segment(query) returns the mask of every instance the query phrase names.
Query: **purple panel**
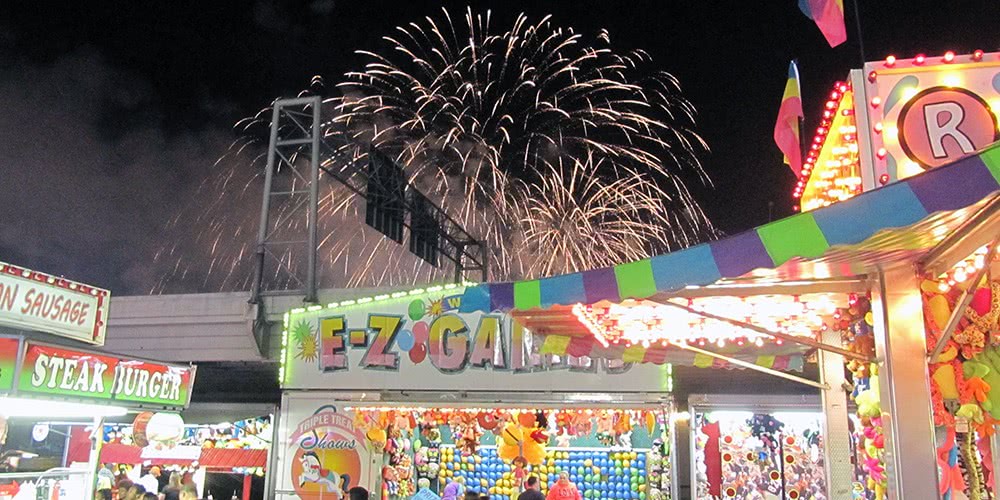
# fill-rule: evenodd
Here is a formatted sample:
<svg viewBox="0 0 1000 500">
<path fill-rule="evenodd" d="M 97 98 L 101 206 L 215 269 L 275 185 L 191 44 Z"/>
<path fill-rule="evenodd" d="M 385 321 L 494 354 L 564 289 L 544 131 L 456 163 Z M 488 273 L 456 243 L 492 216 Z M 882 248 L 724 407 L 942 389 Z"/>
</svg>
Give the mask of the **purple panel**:
<svg viewBox="0 0 1000 500">
<path fill-rule="evenodd" d="M 613 302 L 619 302 L 620 298 L 614 269 L 609 267 L 586 271 L 582 273 L 587 303 L 593 304 L 602 300 L 607 300 Z"/>
<path fill-rule="evenodd" d="M 774 265 L 756 231 L 748 231 L 710 243 L 711 250 L 722 278 L 729 278 L 741 276 L 752 270 L 760 268 L 770 268 Z"/>
<path fill-rule="evenodd" d="M 491 311 L 511 311 L 514 307 L 514 290 L 513 283 L 497 283 L 489 285 L 490 289 Z"/>
<path fill-rule="evenodd" d="M 943 166 L 906 180 L 916 196 L 928 213 L 939 211 L 960 209 L 978 202 L 997 189 L 997 182 L 979 156 L 972 156 L 950 165 Z"/>
</svg>

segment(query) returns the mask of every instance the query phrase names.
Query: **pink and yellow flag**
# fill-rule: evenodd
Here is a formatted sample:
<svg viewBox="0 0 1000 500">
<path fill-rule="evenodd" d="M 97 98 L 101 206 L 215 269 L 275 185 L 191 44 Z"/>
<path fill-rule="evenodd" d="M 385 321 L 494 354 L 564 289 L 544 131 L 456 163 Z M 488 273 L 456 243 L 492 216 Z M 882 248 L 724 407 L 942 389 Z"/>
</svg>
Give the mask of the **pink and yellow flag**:
<svg viewBox="0 0 1000 500">
<path fill-rule="evenodd" d="M 795 62 L 791 61 L 789 68 L 789 72 L 773 135 L 775 142 L 784 155 L 784 159 L 796 176 L 800 176 L 802 168 L 802 156 L 800 136 L 800 118 L 804 117 L 801 102 L 798 70 Z"/>
<path fill-rule="evenodd" d="M 835 47 L 846 41 L 847 37 L 846 31 L 843 0 L 799 0 L 799 8 L 804 14 L 815 22 L 831 47 Z"/>
</svg>

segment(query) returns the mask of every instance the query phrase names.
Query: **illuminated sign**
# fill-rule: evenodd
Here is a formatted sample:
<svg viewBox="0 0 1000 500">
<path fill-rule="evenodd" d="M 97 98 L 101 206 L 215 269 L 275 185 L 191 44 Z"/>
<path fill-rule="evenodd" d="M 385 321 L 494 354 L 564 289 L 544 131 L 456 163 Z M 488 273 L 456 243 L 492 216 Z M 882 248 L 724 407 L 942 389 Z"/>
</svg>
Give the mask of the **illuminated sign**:
<svg viewBox="0 0 1000 500">
<path fill-rule="evenodd" d="M 968 55 L 947 54 L 940 58 L 920 56 L 906 61 L 893 58 L 865 64 L 865 95 L 856 102 L 856 112 L 867 114 L 870 157 L 873 162 L 870 179 L 877 180 L 875 187 L 913 176 L 935 167 L 952 162 L 977 151 L 1000 139 L 997 116 L 1000 111 L 1000 53 L 986 54 L 979 51 Z"/>
<path fill-rule="evenodd" d="M 96 401 L 112 401 L 132 403 L 136 405 L 172 409 L 184 408 L 189 404 L 196 370 L 194 366 L 170 365 L 117 357 L 105 354 L 84 351 L 26 341 L 23 353 L 18 357 L 20 338 L 0 337 L 0 392 L 15 393 L 19 396 L 50 397 Z M 10 360 L 13 351 L 16 363 Z"/>
<path fill-rule="evenodd" d="M 619 360 L 541 354 L 541 342 L 506 313 L 459 312 L 463 288 L 425 294 L 346 307 L 301 309 L 288 315 L 283 350 L 283 388 L 290 389 L 390 390 L 474 390 L 489 391 L 532 390 L 665 392 L 666 366 L 649 363 L 632 363 Z"/>
<path fill-rule="evenodd" d="M 104 341 L 110 295 L 108 291 L 0 262 L 0 324 L 22 330 L 32 330 L 56 335 L 91 344 L 103 345 Z"/>
<path fill-rule="evenodd" d="M 907 157 L 924 168 L 933 168 L 973 153 L 998 140 L 997 120 L 986 101 L 973 92 L 961 88 L 943 87 L 931 87 L 918 93 L 903 106 L 899 116 L 899 143 Z"/>
</svg>

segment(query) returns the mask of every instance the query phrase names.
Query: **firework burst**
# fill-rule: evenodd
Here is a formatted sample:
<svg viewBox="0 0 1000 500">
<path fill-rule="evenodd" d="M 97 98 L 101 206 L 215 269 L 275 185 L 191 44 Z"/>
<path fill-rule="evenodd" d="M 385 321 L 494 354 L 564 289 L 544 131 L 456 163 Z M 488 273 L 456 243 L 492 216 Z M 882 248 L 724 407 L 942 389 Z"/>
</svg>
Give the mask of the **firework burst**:
<svg viewBox="0 0 1000 500">
<path fill-rule="evenodd" d="M 384 38 L 384 50 L 360 52 L 369 60 L 362 71 L 348 73 L 337 86 L 341 95 L 324 101 L 324 133 L 343 153 L 326 165 L 345 172 L 353 161 L 364 161 L 372 145 L 397 159 L 414 185 L 488 245 L 491 279 L 516 279 L 584 269 L 636 259 L 712 237 L 716 233 L 685 185 L 686 180 L 709 183 L 697 158 L 707 147 L 692 130 L 694 112 L 671 75 L 655 68 L 644 51 L 615 52 L 605 31 L 591 41 L 545 17 L 534 23 L 520 14 L 508 30 L 493 30 L 489 12 L 478 16 L 469 9 L 457 24 L 446 9 L 441 17 L 403 26 Z M 332 181 L 324 183 L 320 211 L 320 259 L 324 286 L 388 285 L 437 279 L 450 275 L 406 254 L 406 249 L 363 226 L 362 205 Z M 218 206 L 198 213 L 208 232 L 195 238 L 203 248 L 211 240 L 209 273 L 217 282 L 247 288 L 254 219 L 223 228 L 226 194 L 221 194 Z M 246 134 L 230 151 L 251 174 L 216 174 L 212 192 L 257 193 L 259 170 L 246 168 L 245 161 L 258 160 L 270 113 L 266 110 L 238 125 Z M 162 284 L 190 271 L 189 252 L 169 249 L 163 259 L 175 263 Z M 300 217 L 289 221 L 290 226 L 304 224 Z"/>
</svg>

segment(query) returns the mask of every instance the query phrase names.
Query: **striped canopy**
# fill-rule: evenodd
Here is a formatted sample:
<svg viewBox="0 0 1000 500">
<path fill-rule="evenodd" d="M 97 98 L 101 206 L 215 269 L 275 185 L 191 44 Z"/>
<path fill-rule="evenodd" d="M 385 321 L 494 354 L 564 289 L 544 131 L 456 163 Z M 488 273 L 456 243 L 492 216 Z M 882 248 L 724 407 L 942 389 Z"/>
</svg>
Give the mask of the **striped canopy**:
<svg viewBox="0 0 1000 500">
<path fill-rule="evenodd" d="M 757 269 L 773 270 L 770 276 L 788 279 L 807 279 L 865 274 L 884 264 L 913 258 L 926 252 L 977 211 L 1000 196 L 1000 146 L 999 142 L 972 156 L 836 204 L 776 221 L 730 237 L 642 260 L 593 270 L 533 280 L 484 284 L 467 288 L 461 302 L 462 312 L 527 310 L 580 303 L 593 304 L 602 301 L 620 302 L 626 299 L 643 299 L 693 286 L 711 285 L 721 280 L 751 276 Z"/>
</svg>

